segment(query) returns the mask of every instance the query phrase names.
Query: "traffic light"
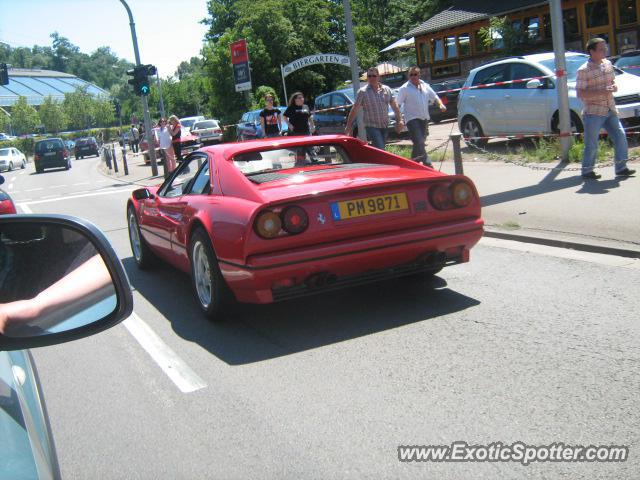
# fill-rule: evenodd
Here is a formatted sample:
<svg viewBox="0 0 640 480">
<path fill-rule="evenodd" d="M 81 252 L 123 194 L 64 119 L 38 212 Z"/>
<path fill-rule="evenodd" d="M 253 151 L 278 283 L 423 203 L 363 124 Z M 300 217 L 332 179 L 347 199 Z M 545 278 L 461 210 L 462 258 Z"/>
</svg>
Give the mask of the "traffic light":
<svg viewBox="0 0 640 480">
<path fill-rule="evenodd" d="M 129 79 L 128 83 L 133 86 L 134 92 L 138 95 L 149 95 L 150 91 L 150 85 L 148 79 L 148 65 L 139 65 L 134 68 L 129 70 L 126 72 L 128 76 L 132 76 L 134 78 Z"/>
<path fill-rule="evenodd" d="M 8 68 L 6 63 L 0 63 L 0 85 L 8 85 L 9 81 L 8 72 Z"/>
</svg>

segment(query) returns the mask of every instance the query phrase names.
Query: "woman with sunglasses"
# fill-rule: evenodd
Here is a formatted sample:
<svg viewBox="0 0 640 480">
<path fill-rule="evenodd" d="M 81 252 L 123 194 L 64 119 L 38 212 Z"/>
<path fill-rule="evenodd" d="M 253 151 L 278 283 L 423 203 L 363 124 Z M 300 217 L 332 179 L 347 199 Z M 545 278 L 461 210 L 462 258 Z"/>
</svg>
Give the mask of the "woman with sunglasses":
<svg viewBox="0 0 640 480">
<path fill-rule="evenodd" d="M 274 107 L 274 96 L 268 93 L 265 98 L 266 107 L 259 113 L 260 117 L 263 135 L 266 138 L 270 138 L 279 136 L 282 129 L 281 126 L 281 113 L 279 109 Z"/>
<path fill-rule="evenodd" d="M 315 131 L 315 128 L 309 107 L 304 104 L 304 95 L 300 92 L 295 92 L 290 98 L 288 107 L 283 114 L 283 116 L 288 125 L 289 135 L 309 135 Z"/>
</svg>

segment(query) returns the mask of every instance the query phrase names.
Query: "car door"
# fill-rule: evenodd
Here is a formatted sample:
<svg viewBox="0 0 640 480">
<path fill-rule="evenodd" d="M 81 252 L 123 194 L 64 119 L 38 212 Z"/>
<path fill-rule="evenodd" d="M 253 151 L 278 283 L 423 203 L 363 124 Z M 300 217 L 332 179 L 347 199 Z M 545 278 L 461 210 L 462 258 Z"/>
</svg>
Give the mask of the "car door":
<svg viewBox="0 0 640 480">
<path fill-rule="evenodd" d="M 171 179 L 158 193 L 156 205 L 157 210 L 156 227 L 168 244 L 165 242 L 166 258 L 169 262 L 177 266 L 180 262 L 180 257 L 185 254 L 185 232 L 194 211 L 189 209 L 191 196 L 189 195 L 201 169 L 208 170 L 207 154 L 197 152 L 186 157 Z M 204 190 L 207 185 L 203 186 L 199 182 L 198 187 Z"/>
<path fill-rule="evenodd" d="M 504 133 L 506 126 L 504 119 L 504 99 L 505 94 L 509 89 L 509 85 L 497 85 L 490 87 L 486 87 L 469 90 L 464 99 L 469 102 L 470 110 L 480 123 L 485 135 L 494 135 Z M 495 65 L 489 66 L 477 72 L 471 86 L 477 86 L 505 81 L 508 77 L 509 63 L 502 63 Z"/>
<path fill-rule="evenodd" d="M 548 88 L 549 82 L 541 80 L 542 84 L 540 88 L 532 89 L 527 88 L 527 82 L 512 83 L 504 92 L 504 109 L 505 133 L 518 134 L 548 132 L 550 128 L 550 120 L 551 116 L 549 100 L 549 93 L 556 93 Z M 537 77 L 545 75 L 541 70 L 530 64 L 519 62 L 512 62 L 510 66 L 508 79 L 513 80 Z"/>
<path fill-rule="evenodd" d="M 315 102 L 315 112 L 313 116 L 315 125 L 317 129 L 319 134 L 327 134 L 331 132 L 331 120 L 330 111 L 326 111 L 329 107 L 330 103 L 330 95 L 324 95 L 317 98 Z"/>
<path fill-rule="evenodd" d="M 332 116 L 332 133 L 344 133 L 347 118 L 350 110 L 351 104 L 350 100 L 345 95 L 340 93 L 332 94 L 331 100 Z"/>
</svg>

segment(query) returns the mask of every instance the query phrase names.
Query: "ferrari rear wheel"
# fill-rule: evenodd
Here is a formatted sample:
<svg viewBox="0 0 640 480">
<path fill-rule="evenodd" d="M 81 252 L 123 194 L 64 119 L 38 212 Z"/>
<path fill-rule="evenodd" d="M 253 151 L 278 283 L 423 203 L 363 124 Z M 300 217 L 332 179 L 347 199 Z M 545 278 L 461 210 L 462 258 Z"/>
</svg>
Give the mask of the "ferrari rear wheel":
<svg viewBox="0 0 640 480">
<path fill-rule="evenodd" d="M 145 241 L 141 234 L 136 214 L 133 207 L 129 205 L 127 214 L 128 220 L 128 227 L 130 243 L 133 255 L 137 265 L 141 269 L 145 269 L 154 265 L 157 261 L 157 257 L 151 250 Z"/>
<path fill-rule="evenodd" d="M 202 311 L 212 320 L 219 320 L 224 307 L 230 303 L 231 293 L 228 289 L 218 265 L 217 259 L 212 247 L 209 236 L 203 229 L 199 228 L 193 234 L 190 242 L 189 251 L 191 266 L 191 274 L 195 297 Z"/>
</svg>

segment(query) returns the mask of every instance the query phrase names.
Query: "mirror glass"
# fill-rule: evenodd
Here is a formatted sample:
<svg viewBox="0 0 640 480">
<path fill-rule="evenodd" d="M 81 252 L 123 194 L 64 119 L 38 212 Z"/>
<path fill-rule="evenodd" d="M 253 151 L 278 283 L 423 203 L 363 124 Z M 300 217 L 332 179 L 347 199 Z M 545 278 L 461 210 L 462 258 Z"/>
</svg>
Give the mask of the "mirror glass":
<svg viewBox="0 0 640 480">
<path fill-rule="evenodd" d="M 22 222 L 0 225 L 0 333 L 8 337 L 32 337 L 64 332 L 91 324 L 104 318 L 117 309 L 117 297 L 112 278 L 100 254 L 88 238 L 78 231 L 62 225 Z"/>
</svg>

